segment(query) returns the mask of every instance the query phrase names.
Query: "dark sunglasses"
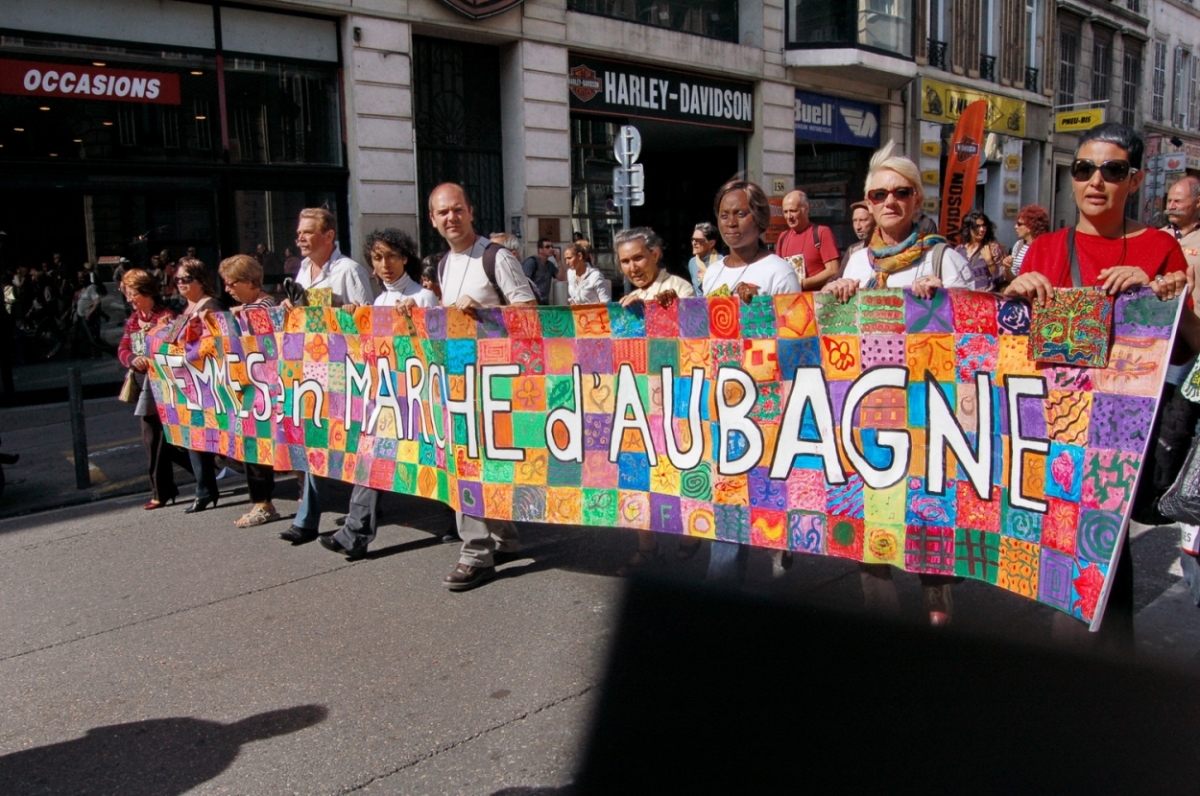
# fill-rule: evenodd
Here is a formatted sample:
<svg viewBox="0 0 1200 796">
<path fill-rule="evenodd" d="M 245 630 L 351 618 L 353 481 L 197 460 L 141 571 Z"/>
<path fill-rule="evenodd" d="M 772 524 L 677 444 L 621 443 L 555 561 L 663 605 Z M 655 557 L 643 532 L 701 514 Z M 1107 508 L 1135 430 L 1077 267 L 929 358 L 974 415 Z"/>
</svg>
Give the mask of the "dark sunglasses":
<svg viewBox="0 0 1200 796">
<path fill-rule="evenodd" d="M 174 281 L 176 285 L 181 284 L 189 284 L 194 282 L 195 280 L 193 277 L 176 277 Z"/>
<path fill-rule="evenodd" d="M 1071 175 L 1074 181 L 1081 182 L 1086 182 L 1090 180 L 1098 169 L 1103 180 L 1109 183 L 1122 183 L 1130 174 L 1137 173 L 1138 169 L 1131 167 L 1130 161 L 1123 159 L 1109 160 L 1099 164 L 1089 159 L 1076 159 L 1071 165 Z"/>
<path fill-rule="evenodd" d="M 900 201 L 906 201 L 912 198 L 916 193 L 916 189 L 909 187 L 901 187 L 894 189 L 877 189 L 866 192 L 867 198 L 874 204 L 884 203 L 890 194 Z"/>
<path fill-rule="evenodd" d="M 694 245 L 703 245 L 708 242 L 706 238 L 692 238 L 690 242 Z"/>
</svg>

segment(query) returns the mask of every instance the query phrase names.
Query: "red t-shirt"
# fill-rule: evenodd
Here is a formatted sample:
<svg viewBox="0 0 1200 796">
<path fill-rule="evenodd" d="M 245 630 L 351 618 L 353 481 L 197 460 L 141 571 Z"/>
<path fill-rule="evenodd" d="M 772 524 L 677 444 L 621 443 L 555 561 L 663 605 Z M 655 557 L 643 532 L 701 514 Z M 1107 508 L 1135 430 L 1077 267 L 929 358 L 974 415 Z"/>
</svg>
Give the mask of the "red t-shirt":
<svg viewBox="0 0 1200 796">
<path fill-rule="evenodd" d="M 1140 267 L 1152 281 L 1157 275 L 1186 270 L 1187 263 L 1179 244 L 1172 235 L 1155 229 L 1148 228 L 1143 232 L 1126 240 L 1110 239 L 1076 231 L 1075 247 L 1084 286 L 1096 286 L 1100 285 L 1099 272 L 1119 264 Z M 1045 275 L 1055 287 L 1072 287 L 1072 281 L 1067 249 L 1068 227 L 1037 237 L 1029 247 L 1021 267 L 1022 273 L 1035 272 Z"/>
<path fill-rule="evenodd" d="M 798 255 L 803 257 L 803 274 L 805 278 L 814 276 L 824 270 L 825 263 L 840 258 L 831 229 L 825 226 L 811 224 L 799 233 L 794 232 L 790 229 L 784 231 L 776 241 L 775 253 L 782 258 L 796 264 L 791 258 Z M 815 227 L 821 244 L 819 251 L 813 240 L 813 231 Z"/>
</svg>

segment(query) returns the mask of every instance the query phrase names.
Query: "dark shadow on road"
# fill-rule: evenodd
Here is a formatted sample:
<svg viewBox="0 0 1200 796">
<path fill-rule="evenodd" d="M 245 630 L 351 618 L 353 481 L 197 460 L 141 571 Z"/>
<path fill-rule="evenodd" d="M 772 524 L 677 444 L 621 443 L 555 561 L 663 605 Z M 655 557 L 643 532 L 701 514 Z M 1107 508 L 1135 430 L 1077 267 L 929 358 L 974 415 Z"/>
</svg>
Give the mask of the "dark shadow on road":
<svg viewBox="0 0 1200 796">
<path fill-rule="evenodd" d="M 514 787 L 506 788 L 495 792 L 490 796 L 571 796 L 574 792 L 573 786 L 568 785 L 561 787 L 540 787 L 536 786 L 526 787 Z"/>
<path fill-rule="evenodd" d="M 187 717 L 157 719 L 93 728 L 82 738 L 0 756 L 0 792 L 7 796 L 119 794 L 126 796 L 170 796 L 182 794 L 224 772 L 237 757 L 243 744 L 292 733 L 314 726 L 325 719 L 329 711 L 321 705 L 305 705 L 258 714 L 230 724 Z"/>
</svg>

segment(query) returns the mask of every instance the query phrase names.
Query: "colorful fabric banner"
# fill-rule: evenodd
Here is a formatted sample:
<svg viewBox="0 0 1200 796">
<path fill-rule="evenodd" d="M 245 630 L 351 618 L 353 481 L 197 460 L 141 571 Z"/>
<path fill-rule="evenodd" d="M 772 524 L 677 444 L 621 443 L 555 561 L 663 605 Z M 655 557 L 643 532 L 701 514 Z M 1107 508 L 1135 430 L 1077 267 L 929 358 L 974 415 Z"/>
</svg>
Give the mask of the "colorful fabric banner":
<svg viewBox="0 0 1200 796">
<path fill-rule="evenodd" d="M 207 330 L 163 326 L 152 335 L 154 393 L 171 443 L 442 501 L 467 514 L 524 521 L 647 529 L 896 566 L 909 571 L 979 579 L 1098 623 L 1165 373 L 1180 302 L 1161 302 L 1148 289 L 1118 297 L 1110 317 L 1114 337 L 1105 369 L 1040 364 L 1030 359 L 1030 309 L 1022 300 L 966 291 L 940 290 L 928 301 L 901 290 L 863 291 L 845 305 L 827 294 L 680 300 L 672 304 L 480 309 L 476 318 L 447 309 L 412 310 L 305 308 L 209 316 Z"/>
<path fill-rule="evenodd" d="M 939 229 L 952 246 L 961 243 L 960 229 L 963 220 L 972 207 L 979 167 L 982 158 L 984 125 L 988 106 L 986 101 L 981 99 L 973 102 L 966 107 L 959 118 L 950 144 L 943 187 Z"/>
</svg>

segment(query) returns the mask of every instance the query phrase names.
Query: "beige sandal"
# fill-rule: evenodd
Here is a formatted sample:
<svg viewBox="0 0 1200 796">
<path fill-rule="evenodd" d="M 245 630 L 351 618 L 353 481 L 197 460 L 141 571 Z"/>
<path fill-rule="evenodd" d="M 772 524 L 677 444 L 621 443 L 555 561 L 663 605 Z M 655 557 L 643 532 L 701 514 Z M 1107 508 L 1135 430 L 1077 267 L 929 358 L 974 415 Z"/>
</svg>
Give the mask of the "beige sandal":
<svg viewBox="0 0 1200 796">
<path fill-rule="evenodd" d="M 242 528 L 246 528 L 258 526 L 280 519 L 279 513 L 275 510 L 273 506 L 269 509 L 256 505 L 250 511 L 245 514 L 235 522 L 236 527 Z"/>
</svg>

